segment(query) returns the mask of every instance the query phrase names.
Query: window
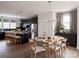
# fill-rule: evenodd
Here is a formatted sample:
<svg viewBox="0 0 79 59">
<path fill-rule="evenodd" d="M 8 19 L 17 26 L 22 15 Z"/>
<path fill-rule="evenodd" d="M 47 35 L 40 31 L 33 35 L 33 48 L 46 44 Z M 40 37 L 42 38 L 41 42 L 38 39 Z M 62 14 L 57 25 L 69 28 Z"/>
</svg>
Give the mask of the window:
<svg viewBox="0 0 79 59">
<path fill-rule="evenodd" d="M 2 29 L 2 19 L 0 19 L 0 29 Z"/>
<path fill-rule="evenodd" d="M 2 31 L 2 19 L 0 19 L 0 31 Z"/>
<path fill-rule="evenodd" d="M 10 27 L 11 29 L 15 29 L 16 27 L 16 21 L 15 20 L 11 20 L 10 23 Z"/>
<path fill-rule="evenodd" d="M 62 23 L 64 27 L 64 29 L 65 29 L 69 30 L 70 28 L 70 14 L 68 13 L 64 14 L 63 15 L 63 19 Z"/>
<path fill-rule="evenodd" d="M 9 29 L 9 20 L 7 19 L 3 19 L 3 29 Z"/>
<path fill-rule="evenodd" d="M 16 23 L 11 23 L 10 29 L 11 27 L 11 29 L 15 29 L 16 27 Z"/>
<path fill-rule="evenodd" d="M 2 19 L 1 17 L 0 20 L 0 31 L 5 31 L 7 29 L 16 29 L 16 21 L 14 20 L 9 19 L 7 18 L 8 19 L 4 18 Z"/>
</svg>

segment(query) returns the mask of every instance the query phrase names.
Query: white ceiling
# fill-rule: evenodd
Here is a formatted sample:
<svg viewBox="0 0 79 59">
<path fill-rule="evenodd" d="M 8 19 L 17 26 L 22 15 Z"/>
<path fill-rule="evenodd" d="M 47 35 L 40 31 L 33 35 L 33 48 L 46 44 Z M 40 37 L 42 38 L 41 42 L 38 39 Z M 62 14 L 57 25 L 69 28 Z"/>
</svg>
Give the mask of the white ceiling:
<svg viewBox="0 0 79 59">
<path fill-rule="evenodd" d="M 46 1 L 12 1 L 14 2 L 10 1 L 6 1 L 2 2 L 0 0 L 0 14 L 6 15 L 13 16 L 17 15 L 18 16 L 21 14 L 16 12 L 22 11 L 21 16 L 26 17 L 26 18 L 31 17 L 35 15 L 37 15 L 41 13 L 48 12 L 49 10 L 49 3 Z M 51 12 L 53 10 L 57 12 L 61 12 L 68 11 L 79 6 L 79 1 L 55 1 L 51 3 Z M 17 14 L 16 15 L 16 13 L 17 13 Z"/>
</svg>

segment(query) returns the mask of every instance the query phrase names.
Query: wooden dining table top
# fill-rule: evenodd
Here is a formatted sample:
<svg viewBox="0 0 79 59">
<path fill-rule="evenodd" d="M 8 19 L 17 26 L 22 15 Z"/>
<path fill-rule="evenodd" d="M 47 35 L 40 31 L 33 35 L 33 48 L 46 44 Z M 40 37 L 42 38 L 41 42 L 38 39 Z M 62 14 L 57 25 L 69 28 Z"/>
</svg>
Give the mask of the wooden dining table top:
<svg viewBox="0 0 79 59">
<path fill-rule="evenodd" d="M 34 41 L 41 42 L 45 43 L 50 44 L 53 42 L 63 40 L 64 38 L 65 37 L 55 36 L 51 39 L 38 39 L 40 38 L 34 39 Z M 30 42 L 33 42 L 33 40 L 30 40 Z"/>
</svg>

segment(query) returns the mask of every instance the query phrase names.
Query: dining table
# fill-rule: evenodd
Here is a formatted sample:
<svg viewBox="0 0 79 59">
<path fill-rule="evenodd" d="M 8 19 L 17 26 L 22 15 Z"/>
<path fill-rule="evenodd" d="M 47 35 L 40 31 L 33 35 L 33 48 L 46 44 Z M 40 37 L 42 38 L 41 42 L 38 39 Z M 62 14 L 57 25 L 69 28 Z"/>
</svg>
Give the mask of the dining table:
<svg viewBox="0 0 79 59">
<path fill-rule="evenodd" d="M 64 37 L 56 36 L 55 36 L 51 39 L 45 39 L 39 38 L 41 39 L 37 38 L 33 40 L 37 42 L 42 42 L 43 44 L 46 48 L 46 53 L 48 56 L 49 58 L 50 56 L 50 45 L 56 42 L 60 43 L 58 42 L 61 41 L 65 38 Z"/>
</svg>

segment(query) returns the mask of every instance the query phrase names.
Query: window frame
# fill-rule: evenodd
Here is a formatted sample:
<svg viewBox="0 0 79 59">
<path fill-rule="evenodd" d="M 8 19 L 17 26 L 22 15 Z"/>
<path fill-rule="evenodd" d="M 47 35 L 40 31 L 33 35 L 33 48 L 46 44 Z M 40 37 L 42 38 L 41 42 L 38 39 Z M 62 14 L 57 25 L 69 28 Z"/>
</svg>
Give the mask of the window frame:
<svg viewBox="0 0 79 59">
<path fill-rule="evenodd" d="M 69 22 L 69 28 L 64 27 L 64 30 L 66 32 L 70 31 L 70 23 L 72 23 L 70 22 L 71 21 L 71 16 L 70 16 L 70 13 L 65 13 L 63 14 L 63 18 L 62 18 L 62 24 L 64 26 L 64 23 L 65 23 L 65 25 L 68 25 Z M 64 22 L 64 16 L 66 16 L 69 15 L 69 21 L 68 22 Z M 67 23 L 67 24 L 66 24 Z"/>
<path fill-rule="evenodd" d="M 0 17 L 1 21 L 0 22 L 2 22 L 1 28 L 2 27 L 1 29 L 0 27 L 0 31 L 3 31 L 11 29 L 16 29 L 16 26 L 15 27 L 15 28 L 11 28 L 11 21 L 12 20 L 14 20 L 15 22 L 12 22 L 13 23 L 17 24 L 16 23 L 16 20 L 17 19 L 5 17 Z M 4 24 L 7 23 L 9 23 L 8 28 L 4 28 Z M 4 20 L 8 20 L 9 21 L 4 21 Z"/>
</svg>

